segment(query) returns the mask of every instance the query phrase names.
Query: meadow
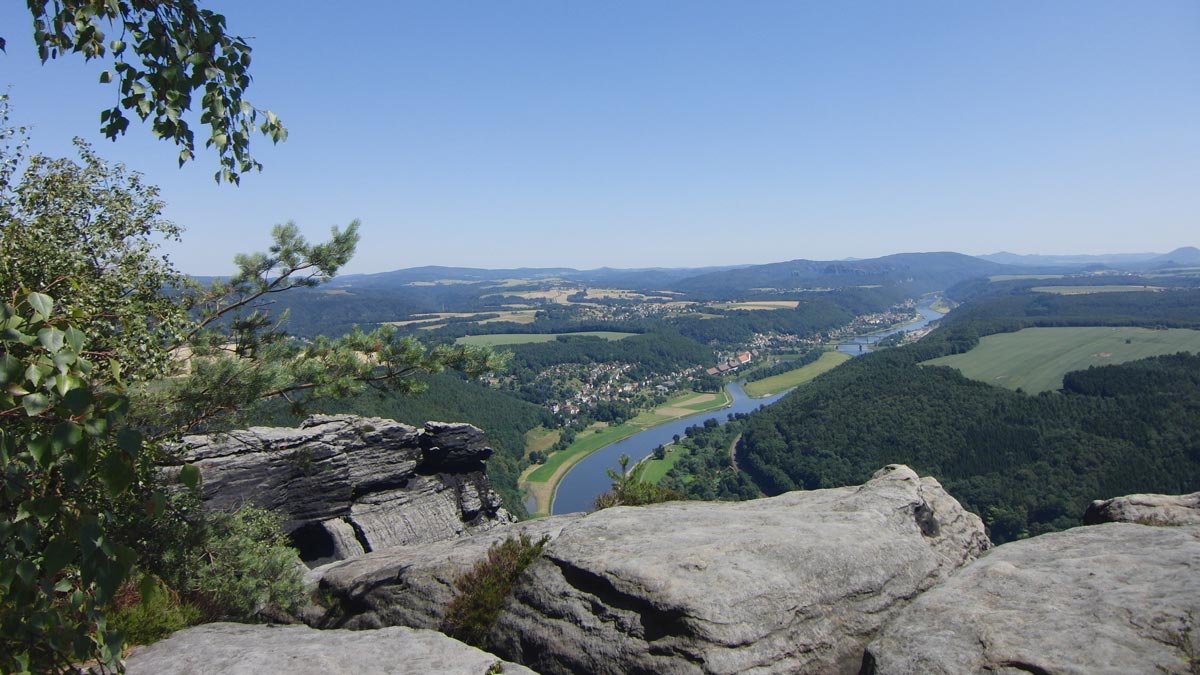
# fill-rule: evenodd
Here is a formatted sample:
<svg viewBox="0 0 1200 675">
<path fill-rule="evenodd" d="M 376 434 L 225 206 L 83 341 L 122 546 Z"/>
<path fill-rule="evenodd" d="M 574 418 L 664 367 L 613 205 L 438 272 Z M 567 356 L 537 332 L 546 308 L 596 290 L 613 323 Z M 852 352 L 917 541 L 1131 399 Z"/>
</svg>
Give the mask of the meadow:
<svg viewBox="0 0 1200 675">
<path fill-rule="evenodd" d="M 1200 354 L 1200 331 L 1189 329 L 1159 330 L 1129 327 L 1038 327 L 983 337 L 978 346 L 965 353 L 941 357 L 927 361 L 922 365 L 943 365 L 955 368 L 969 378 L 1014 390 L 1019 389 L 1029 393 L 1061 389 L 1063 375 L 1071 371 L 1085 369 L 1093 365 L 1110 365 L 1158 355 L 1187 351 Z"/>
<path fill-rule="evenodd" d="M 1165 289 L 1157 286 L 1137 285 L 1085 285 L 1081 286 L 1043 286 L 1033 287 L 1031 291 L 1064 295 L 1075 295 L 1099 293 L 1153 291 L 1161 291 Z"/>
<path fill-rule="evenodd" d="M 608 340 L 620 340 L 637 334 L 631 333 L 607 331 L 584 331 L 580 332 L 547 334 L 543 333 L 502 333 L 460 337 L 456 340 L 456 344 L 475 346 L 495 347 L 503 345 L 551 342 L 562 336 L 599 337 Z"/>
<path fill-rule="evenodd" d="M 727 310 L 765 310 L 788 309 L 795 309 L 800 302 L 796 300 L 780 300 L 778 301 L 750 301 L 719 303 L 710 304 L 713 308 Z"/>
<path fill-rule="evenodd" d="M 767 396 L 782 392 L 809 381 L 830 370 L 853 357 L 848 354 L 838 351 L 826 351 L 817 361 L 794 370 L 745 384 L 743 388 L 747 395 L 755 398 Z"/>
</svg>

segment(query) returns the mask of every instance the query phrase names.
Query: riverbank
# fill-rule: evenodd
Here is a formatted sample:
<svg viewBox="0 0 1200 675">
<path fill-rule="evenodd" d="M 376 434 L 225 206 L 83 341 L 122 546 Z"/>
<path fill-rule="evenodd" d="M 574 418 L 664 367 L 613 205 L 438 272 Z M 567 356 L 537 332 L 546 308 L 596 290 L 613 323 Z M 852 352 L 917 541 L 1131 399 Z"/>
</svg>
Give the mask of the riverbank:
<svg viewBox="0 0 1200 675">
<path fill-rule="evenodd" d="M 834 350 L 824 352 L 818 360 L 797 369 L 745 384 L 743 388 L 747 395 L 753 398 L 761 398 L 787 391 L 799 385 L 807 382 L 830 370 L 853 357 L 843 352 Z"/>
<path fill-rule="evenodd" d="M 686 417 L 727 407 L 732 404 L 732 399 L 726 391 L 717 394 L 689 392 L 673 398 L 651 411 L 643 412 L 625 424 L 615 426 L 593 427 L 578 434 L 574 443 L 565 449 L 551 454 L 546 463 L 527 468 L 518 479 L 518 485 L 526 496 L 526 508 L 532 517 L 549 515 L 557 489 L 563 478 L 575 465 L 596 451 L 633 435 Z"/>
</svg>

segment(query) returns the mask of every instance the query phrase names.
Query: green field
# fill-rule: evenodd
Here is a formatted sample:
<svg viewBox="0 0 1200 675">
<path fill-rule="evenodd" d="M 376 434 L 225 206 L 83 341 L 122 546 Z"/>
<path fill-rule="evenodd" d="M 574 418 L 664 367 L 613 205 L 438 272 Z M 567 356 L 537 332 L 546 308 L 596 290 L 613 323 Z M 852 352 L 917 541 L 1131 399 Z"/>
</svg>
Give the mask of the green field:
<svg viewBox="0 0 1200 675">
<path fill-rule="evenodd" d="M 1031 291 L 1065 295 L 1074 295 L 1119 292 L 1158 291 L 1165 290 L 1161 287 L 1141 285 L 1100 285 L 1098 286 L 1045 286 L 1033 287 Z"/>
<path fill-rule="evenodd" d="M 603 338 L 609 340 L 620 340 L 637 334 L 632 333 L 605 331 L 585 331 L 571 333 L 545 334 L 503 333 L 461 337 L 456 340 L 456 344 L 491 347 L 503 345 L 537 343 L 554 341 L 560 336 L 564 335 L 575 336 L 589 336 Z"/>
<path fill-rule="evenodd" d="M 838 351 L 827 351 L 815 362 L 794 370 L 753 382 L 748 383 L 743 387 L 746 394 L 754 398 L 767 396 L 782 392 L 809 381 L 830 370 L 853 357 L 848 354 Z"/>
<path fill-rule="evenodd" d="M 678 446 L 672 451 L 667 453 L 664 459 L 660 460 L 650 458 L 638 465 L 637 478 L 657 485 L 672 467 L 684 456 L 688 454 L 688 450 Z"/>
<path fill-rule="evenodd" d="M 1066 276 L 1062 274 L 1014 274 L 1010 275 L 995 275 L 988 277 L 989 281 L 993 282 L 1017 280 L 1031 280 L 1058 279 Z"/>
<path fill-rule="evenodd" d="M 595 431 L 590 429 L 579 433 L 573 443 L 564 450 L 551 454 L 547 462 L 528 475 L 527 480 L 533 482 L 545 482 L 551 479 L 559 467 L 566 462 L 576 457 L 582 457 L 602 447 L 620 440 L 643 430 L 643 427 L 630 424 L 623 424 L 612 427 L 608 427 Z"/>
<path fill-rule="evenodd" d="M 967 377 L 1014 390 L 1019 388 L 1029 393 L 1056 390 L 1062 387 L 1062 378 L 1065 373 L 1095 365 L 1109 365 L 1159 355 L 1187 351 L 1200 353 L 1200 331 L 1188 329 L 1155 330 L 1142 328 L 1120 327 L 1039 328 L 983 337 L 978 345 L 966 353 L 942 357 L 925 362 L 926 365 L 944 365 L 956 368 Z"/>
</svg>

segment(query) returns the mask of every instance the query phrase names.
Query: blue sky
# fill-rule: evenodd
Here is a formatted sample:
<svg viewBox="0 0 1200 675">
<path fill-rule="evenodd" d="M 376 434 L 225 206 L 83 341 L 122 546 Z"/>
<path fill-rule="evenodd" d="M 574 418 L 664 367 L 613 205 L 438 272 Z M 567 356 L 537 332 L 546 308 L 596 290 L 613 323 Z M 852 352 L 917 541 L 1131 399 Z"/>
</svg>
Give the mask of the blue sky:
<svg viewBox="0 0 1200 675">
<path fill-rule="evenodd" d="M 270 225 L 292 219 L 314 239 L 356 217 L 363 221 L 363 242 L 348 272 L 372 272 L 420 265 L 621 267 L 688 266 L 873 256 L 904 251 L 1075 253 L 1162 251 L 1200 242 L 1200 2 L 653 2 L 311 2 L 201 2 L 227 15 L 231 31 L 254 39 L 252 101 L 281 115 L 291 139 L 277 147 L 258 139 L 254 148 L 266 171 L 244 177 L 241 188 L 212 183 L 215 158 L 204 155 L 180 171 L 174 150 L 137 125 L 115 145 L 99 136 L 98 113 L 116 94 L 96 81 L 102 66 L 63 59 L 43 66 L 36 60 L 23 2 L 0 5 L 0 32 L 9 42 L 0 60 L 0 85 L 10 85 L 16 123 L 33 123 L 33 150 L 68 155 L 72 135 L 91 138 L 103 156 L 128 164 L 162 187 L 169 218 L 187 227 L 184 243 L 169 250 L 182 270 L 199 274 L 229 272 L 232 253 L 263 248 Z"/>
</svg>

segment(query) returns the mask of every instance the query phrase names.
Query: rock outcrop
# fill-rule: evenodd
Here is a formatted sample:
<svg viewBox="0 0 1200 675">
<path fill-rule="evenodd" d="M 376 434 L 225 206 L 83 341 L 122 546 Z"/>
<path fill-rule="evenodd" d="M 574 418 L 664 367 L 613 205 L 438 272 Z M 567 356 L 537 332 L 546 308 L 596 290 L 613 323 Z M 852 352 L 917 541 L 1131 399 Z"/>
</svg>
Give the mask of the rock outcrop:
<svg viewBox="0 0 1200 675">
<path fill-rule="evenodd" d="M 134 651 L 127 661 L 127 674 L 132 675 L 211 675 L 258 675 L 271 674 L 306 675 L 359 675 L 365 673 L 388 675 L 482 675 L 499 671 L 507 675 L 536 675 L 525 667 L 500 661 L 497 657 L 433 631 L 396 627 L 372 631 L 318 630 L 302 626 L 253 625 L 214 623 L 178 631 L 168 639 Z"/>
<path fill-rule="evenodd" d="M 474 536 L 422 545 L 392 547 L 347 560 L 333 563 L 311 570 L 308 578 L 318 583 L 321 595 L 333 606 L 321 613 L 306 612 L 304 619 L 315 627 L 362 629 L 399 625 L 435 629 L 441 625 L 448 605 L 457 593 L 453 583 L 486 556 L 489 548 L 509 537 L 527 536 L 535 542 L 545 537 L 556 538 L 565 526 L 581 518 L 581 513 L 521 522 Z"/>
<path fill-rule="evenodd" d="M 869 646 L 862 669 L 863 675 L 929 675 L 971 673 L 1026 675 L 1162 673 L 1193 674 L 1200 665 L 1200 526 L 1160 527 L 1126 523 L 1110 523 L 1053 533 L 1001 545 L 922 595 L 895 616 Z"/>
<path fill-rule="evenodd" d="M 1200 525 L 1200 491 L 1186 495 L 1137 494 L 1103 500 L 1093 501 L 1084 514 L 1083 521 L 1085 525 L 1091 525 L 1112 522 L 1125 522 L 1156 526 Z"/>
<path fill-rule="evenodd" d="M 484 461 L 493 454 L 482 431 L 470 425 L 432 422 L 419 429 L 387 419 L 312 415 L 298 428 L 258 428 L 204 436 L 184 437 L 182 457 L 200 468 L 205 508 L 233 510 L 248 502 L 282 514 L 285 526 L 305 561 L 314 564 L 350 557 L 396 545 L 433 542 L 490 529 L 513 521 L 484 473 Z"/>
<path fill-rule="evenodd" d="M 863 486 L 791 493 L 778 497 L 738 503 L 677 502 L 644 507 L 607 509 L 569 523 L 521 578 L 492 635 L 497 653 L 544 673 L 857 673 L 865 646 L 888 616 L 990 546 L 979 518 L 967 512 L 931 478 L 920 478 L 907 467 L 891 466 Z"/>
</svg>

